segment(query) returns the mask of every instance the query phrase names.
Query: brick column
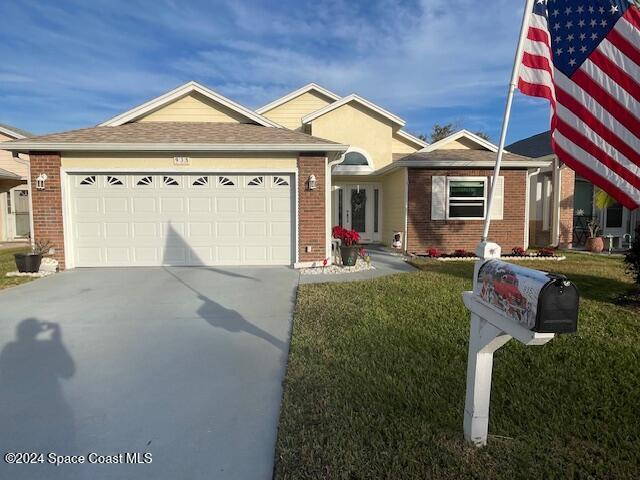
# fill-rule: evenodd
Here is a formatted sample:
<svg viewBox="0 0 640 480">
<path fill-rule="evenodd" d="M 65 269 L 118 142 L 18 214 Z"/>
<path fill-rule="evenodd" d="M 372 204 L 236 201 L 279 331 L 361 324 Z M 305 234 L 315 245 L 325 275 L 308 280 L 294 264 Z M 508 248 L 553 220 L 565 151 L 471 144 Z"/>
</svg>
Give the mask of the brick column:
<svg viewBox="0 0 640 480">
<path fill-rule="evenodd" d="M 61 270 L 65 269 L 63 224 L 62 209 L 61 182 L 60 176 L 61 158 L 59 153 L 30 153 L 30 170 L 32 190 L 32 212 L 34 228 L 33 238 L 37 241 L 50 241 L 55 251 L 54 257 L 58 262 Z M 36 178 L 42 173 L 46 174 L 45 190 L 36 190 Z"/>
<path fill-rule="evenodd" d="M 300 156 L 297 163 L 298 167 L 298 245 L 299 251 L 298 262 L 317 262 L 321 265 L 326 256 L 326 212 L 325 206 L 326 184 L 325 180 L 326 160 L 325 156 Z M 308 180 L 312 174 L 316 179 L 316 186 L 314 190 L 309 189 Z M 312 248 L 310 252 L 306 251 L 308 247 Z"/>
<path fill-rule="evenodd" d="M 574 199 L 575 177 L 575 171 L 565 166 L 560 169 L 561 173 L 560 193 L 559 232 L 559 248 L 568 249 L 572 248 L 573 234 Z"/>
</svg>

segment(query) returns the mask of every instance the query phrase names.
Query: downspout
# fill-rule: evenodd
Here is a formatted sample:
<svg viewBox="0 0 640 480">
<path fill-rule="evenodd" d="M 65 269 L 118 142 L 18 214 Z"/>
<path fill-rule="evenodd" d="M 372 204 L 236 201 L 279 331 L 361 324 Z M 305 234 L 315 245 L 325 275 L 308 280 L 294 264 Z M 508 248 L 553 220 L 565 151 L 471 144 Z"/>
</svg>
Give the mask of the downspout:
<svg viewBox="0 0 640 480">
<path fill-rule="evenodd" d="M 32 183 L 31 179 L 32 177 L 30 157 L 29 156 L 28 167 L 28 174 L 27 183 L 29 195 L 29 205 L 30 213 L 29 211 L 30 233 L 29 238 L 31 247 L 33 248 L 35 244 L 35 235 L 33 203 L 33 194 Z"/>
<path fill-rule="evenodd" d="M 332 205 L 331 206 L 332 198 L 332 177 L 331 173 L 334 166 L 344 162 L 344 152 L 342 153 L 334 153 L 339 157 L 335 160 L 329 162 L 329 157 L 327 157 L 325 176 L 325 226 L 326 232 L 325 258 L 328 259 L 328 264 L 333 264 L 333 256 L 331 253 L 331 227 Z"/>
<path fill-rule="evenodd" d="M 530 221 L 530 192 L 531 182 L 532 178 L 540 173 L 540 168 L 530 172 L 528 171 L 526 176 L 525 197 L 525 217 L 524 242 L 523 247 L 526 251 L 529 247 Z"/>
<path fill-rule="evenodd" d="M 560 163 L 557 157 L 554 159 L 553 182 L 553 201 L 554 207 L 552 213 L 552 233 L 551 244 L 557 247 L 560 243 L 560 200 L 561 176 Z"/>
<path fill-rule="evenodd" d="M 404 228 L 403 249 L 406 254 L 408 251 L 408 189 L 409 185 L 408 174 L 408 167 L 405 167 L 404 170 Z"/>
</svg>

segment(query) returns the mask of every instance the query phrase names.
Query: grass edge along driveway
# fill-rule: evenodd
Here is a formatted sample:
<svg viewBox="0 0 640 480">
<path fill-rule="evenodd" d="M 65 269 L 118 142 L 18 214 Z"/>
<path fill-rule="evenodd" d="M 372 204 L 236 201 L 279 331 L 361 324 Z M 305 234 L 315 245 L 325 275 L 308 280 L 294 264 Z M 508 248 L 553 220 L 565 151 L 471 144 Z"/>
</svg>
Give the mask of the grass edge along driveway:
<svg viewBox="0 0 640 480">
<path fill-rule="evenodd" d="M 15 248 L 9 248 L 0 250 L 0 290 L 32 281 L 34 277 L 6 277 L 6 272 L 17 271 L 13 254 L 27 252 L 31 249 L 27 247 L 17 247 Z"/>
<path fill-rule="evenodd" d="M 456 478 L 634 478 L 640 469 L 640 434 L 635 413 L 640 402 L 640 313 L 615 305 L 615 297 L 630 287 L 630 278 L 625 274 L 621 259 L 570 254 L 565 262 L 537 262 L 531 267 L 568 275 L 577 284 L 581 294 L 579 333 L 561 336 L 542 347 L 524 347 L 513 340 L 495 354 L 488 448 L 476 449 L 465 445 L 462 430 L 469 316 L 461 301 L 461 291 L 471 289 L 472 263 L 419 262 L 419 272 L 354 283 L 306 285 L 299 287 L 277 443 L 275 476 L 279 479 L 308 478 Z"/>
</svg>

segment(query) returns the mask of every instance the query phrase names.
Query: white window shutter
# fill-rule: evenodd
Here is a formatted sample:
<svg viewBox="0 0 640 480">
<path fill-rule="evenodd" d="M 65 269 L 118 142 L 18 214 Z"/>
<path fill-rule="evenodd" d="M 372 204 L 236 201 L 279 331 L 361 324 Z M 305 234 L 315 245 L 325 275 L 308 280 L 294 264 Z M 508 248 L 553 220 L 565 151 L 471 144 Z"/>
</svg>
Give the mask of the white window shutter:
<svg viewBox="0 0 640 480">
<path fill-rule="evenodd" d="M 446 217 L 446 176 L 432 176 L 432 191 L 431 214 L 431 220 L 444 220 Z"/>
<path fill-rule="evenodd" d="M 502 220 L 504 213 L 504 176 L 499 176 L 497 181 L 494 202 L 492 206 L 491 217 L 492 220 Z M 493 177 L 489 177 L 490 179 Z"/>
</svg>

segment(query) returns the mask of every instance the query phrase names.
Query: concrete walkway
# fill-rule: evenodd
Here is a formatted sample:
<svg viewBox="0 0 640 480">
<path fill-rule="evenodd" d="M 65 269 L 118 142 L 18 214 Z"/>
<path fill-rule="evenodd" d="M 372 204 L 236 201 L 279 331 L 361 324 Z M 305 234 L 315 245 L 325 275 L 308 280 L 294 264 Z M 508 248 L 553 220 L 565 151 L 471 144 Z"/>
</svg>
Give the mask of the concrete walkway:
<svg viewBox="0 0 640 480">
<path fill-rule="evenodd" d="M 85 456 L 91 452 L 103 455 L 136 452 L 152 454 L 152 463 L 144 465 L 8 465 L 0 461 L 0 479 L 94 479 L 271 479 L 277 427 L 298 272 L 288 268 L 177 268 L 77 269 L 0 292 L 0 444 L 2 452 L 35 452 Z"/>
<path fill-rule="evenodd" d="M 398 273 L 404 273 L 417 270 L 405 261 L 403 256 L 399 253 L 381 246 L 373 245 L 366 248 L 370 255 L 375 269 L 367 270 L 359 272 L 343 274 L 332 274 L 300 275 L 300 284 L 334 282 L 345 282 L 366 280 Z"/>
</svg>

